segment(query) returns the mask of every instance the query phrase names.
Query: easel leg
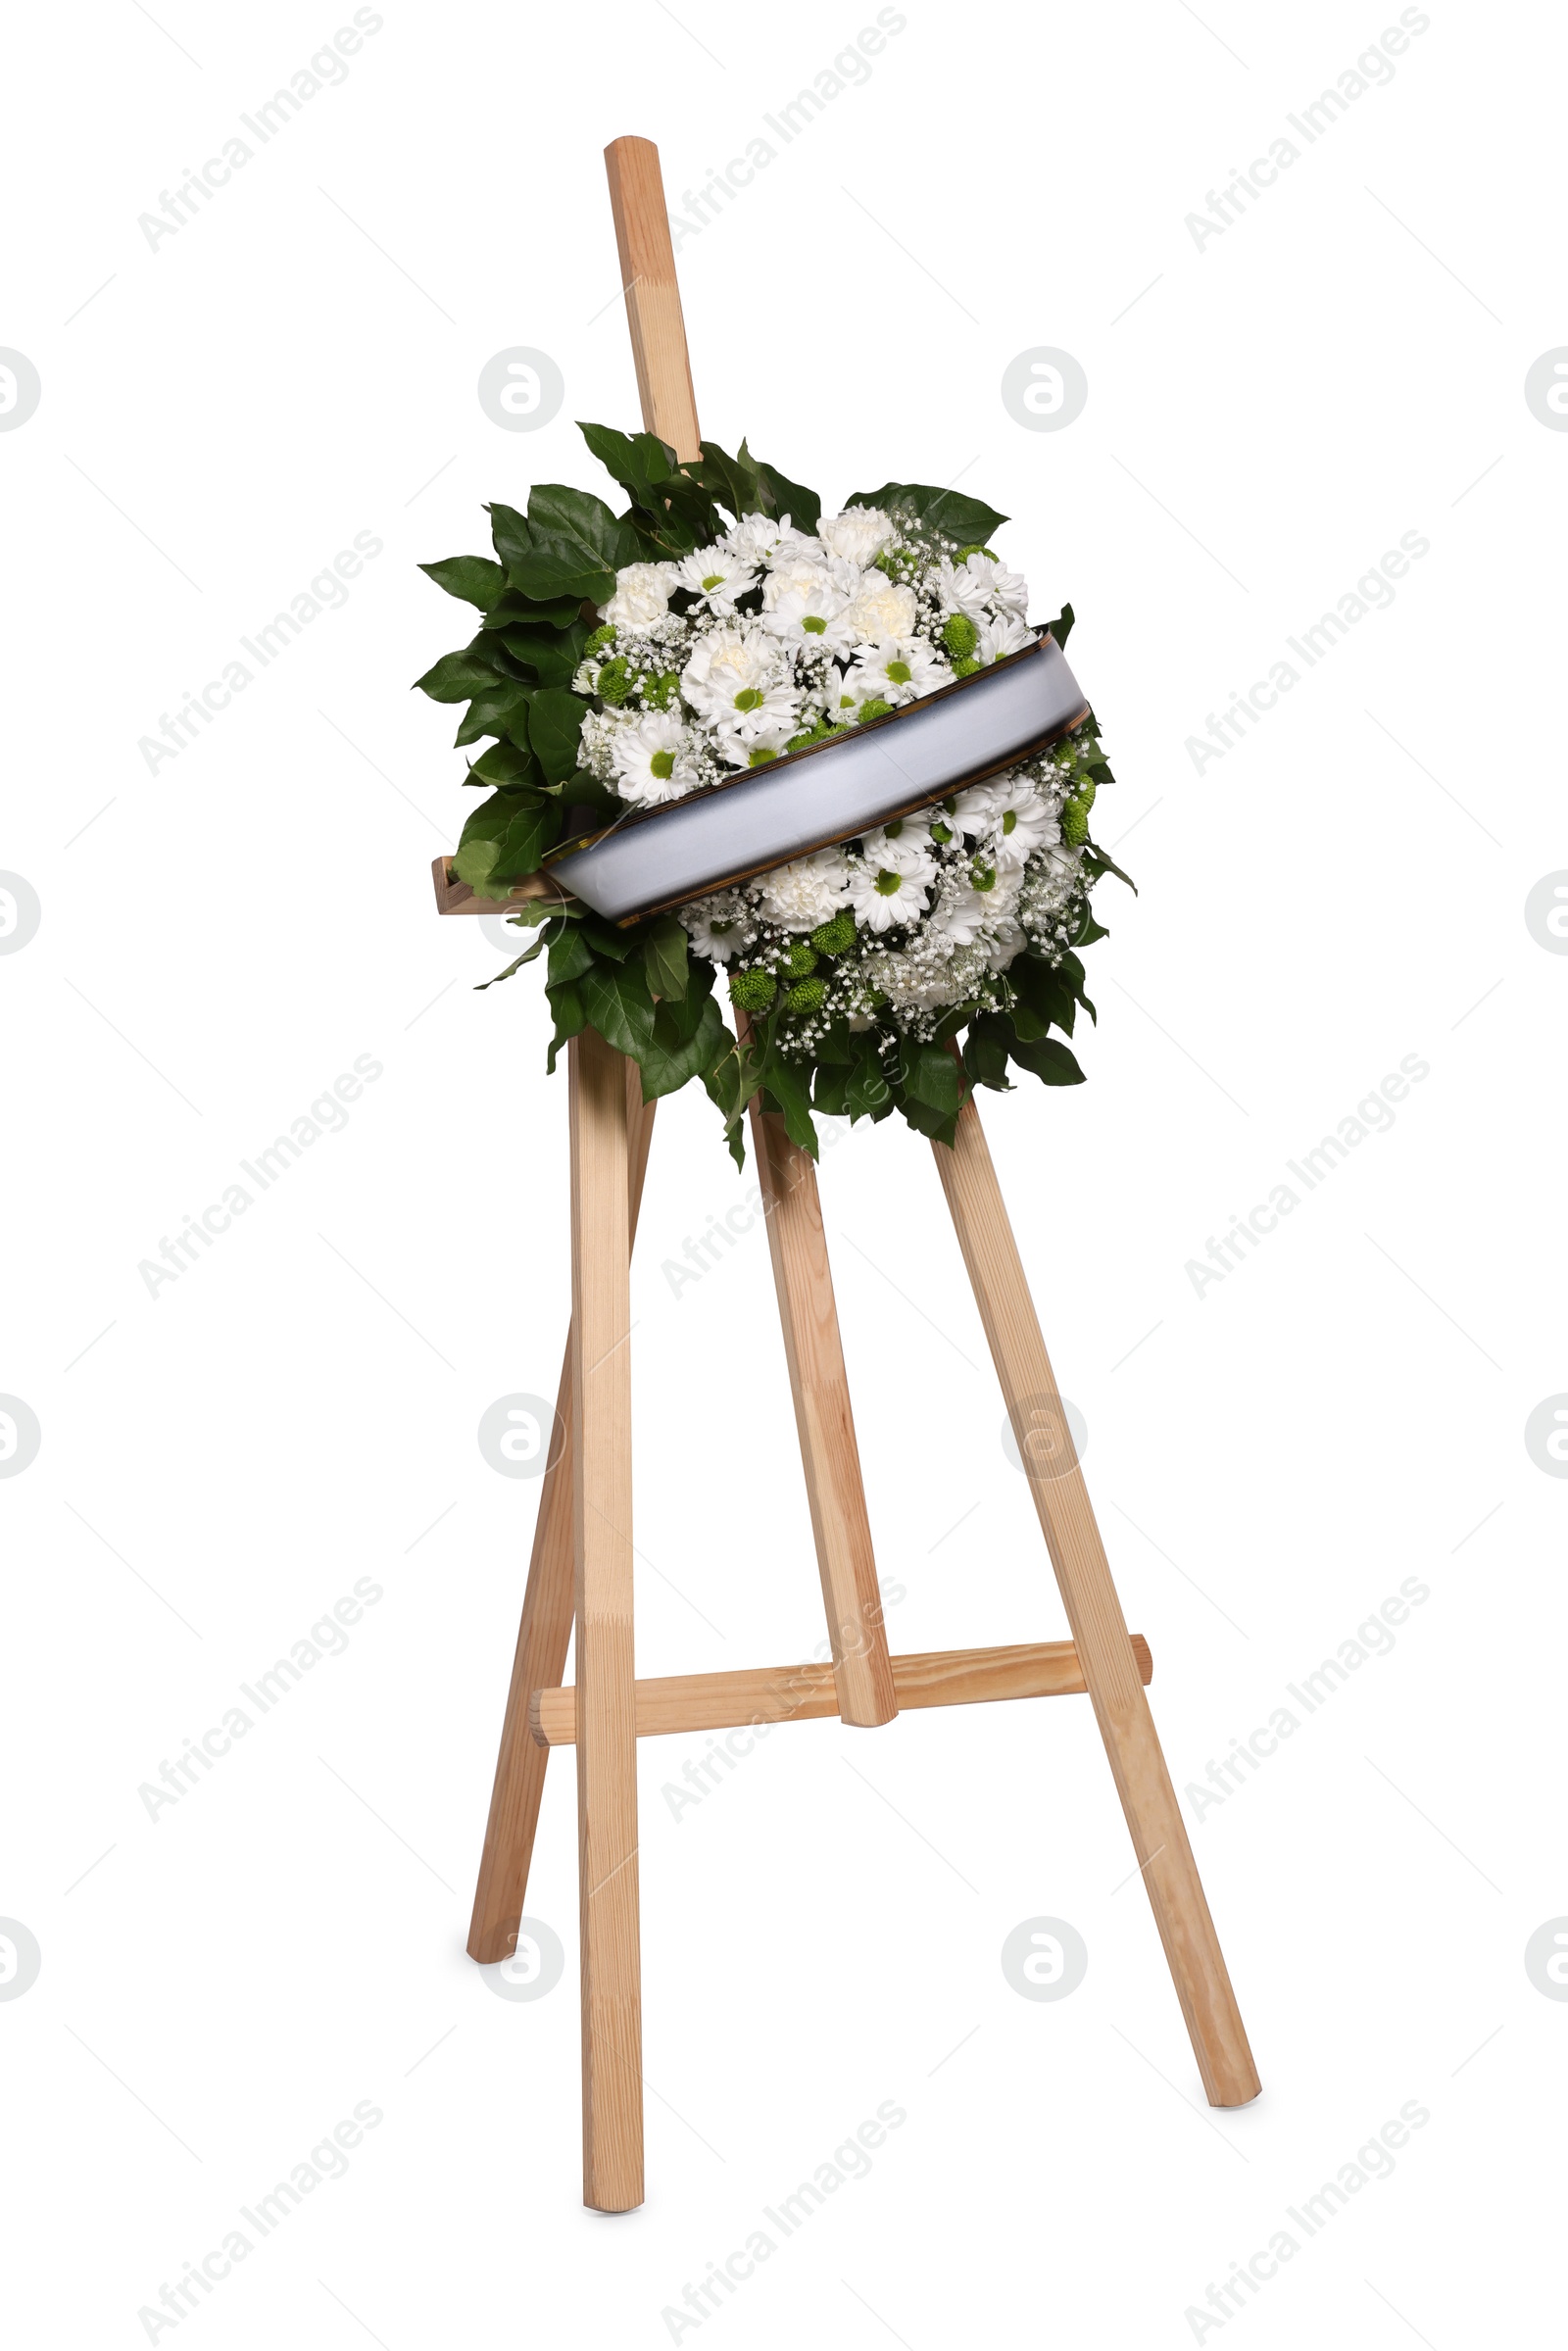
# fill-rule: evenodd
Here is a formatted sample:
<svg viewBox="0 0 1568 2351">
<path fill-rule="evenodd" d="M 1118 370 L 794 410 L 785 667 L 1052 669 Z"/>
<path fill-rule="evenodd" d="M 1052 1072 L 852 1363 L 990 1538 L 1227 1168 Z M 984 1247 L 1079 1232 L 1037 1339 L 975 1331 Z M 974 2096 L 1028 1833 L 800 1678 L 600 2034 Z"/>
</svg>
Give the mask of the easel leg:
<svg viewBox="0 0 1568 2351">
<path fill-rule="evenodd" d="M 1124 1619 L 1084 1480 L 1073 1454 L 1053 1373 L 977 1111 L 971 1101 L 960 1113 L 956 1149 L 932 1146 L 1068 1616 L 1069 1624 L 1208 2099 L 1218 2106 L 1244 2105 L 1259 2093 L 1258 2077 L 1131 1647 Z"/>
<path fill-rule="evenodd" d="M 468 1955 L 483 1965 L 512 1955 L 523 1907 L 549 1751 L 530 1738 L 527 1716 L 531 1692 L 563 1683 L 574 1609 L 573 1504 L 575 1436 L 569 1337 L 558 1394 L 557 1412 L 564 1441 L 545 1473 L 467 1944 Z M 629 1229 L 634 1236 L 656 1104 L 643 1104 L 637 1066 L 626 1062 L 628 1116 L 632 1141 L 628 1188 Z"/>
<path fill-rule="evenodd" d="M 574 1450 L 573 1504 L 575 1566 L 577 1755 L 583 2088 L 584 2201 L 600 2211 L 628 2211 L 643 2200 L 638 1850 L 634 1675 L 627 1098 L 623 1058 L 590 1029 L 570 1046 Z"/>
<path fill-rule="evenodd" d="M 827 1620 L 840 1714 L 844 1722 L 872 1728 L 890 1721 L 898 1712 L 815 1176 L 810 1156 L 790 1142 L 778 1115 L 763 1112 L 754 1099 L 751 1122 Z"/>
</svg>

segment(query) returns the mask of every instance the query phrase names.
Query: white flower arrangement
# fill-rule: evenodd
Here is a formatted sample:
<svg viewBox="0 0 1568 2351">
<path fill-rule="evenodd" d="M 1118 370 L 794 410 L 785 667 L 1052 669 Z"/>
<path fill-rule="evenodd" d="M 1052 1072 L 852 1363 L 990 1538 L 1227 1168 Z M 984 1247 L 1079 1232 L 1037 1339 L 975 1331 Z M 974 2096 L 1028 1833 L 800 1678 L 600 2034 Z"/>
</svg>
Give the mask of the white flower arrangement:
<svg viewBox="0 0 1568 2351">
<path fill-rule="evenodd" d="M 817 496 L 741 449 L 683 461 L 656 436 L 584 425 L 587 444 L 628 496 L 623 514 L 570 485 L 536 485 L 526 511 L 491 506 L 494 557 L 460 556 L 423 566 L 440 587 L 481 612 L 479 634 L 417 681 L 436 702 L 467 702 L 457 744 L 492 739 L 466 778 L 491 791 L 466 821 L 451 871 L 481 898 L 504 899 L 569 841 L 884 718 L 1030 646 L 1026 583 L 989 544 L 1005 517 L 964 493 L 892 481 L 824 515 Z M 723 1113 L 731 1150 L 740 1157 L 742 1111 L 754 1098 L 780 1113 L 794 1142 L 815 1149 L 814 1112 L 882 1118 L 895 1109 L 922 1133 L 950 1144 L 970 1087 L 1007 1088 L 1015 1066 L 1054 1086 L 1082 1082 L 1067 1039 L 1088 1001 L 1078 950 L 1103 935 L 1088 902 L 1111 860 L 1089 837 L 1090 808 L 1108 774 L 1091 719 L 1044 753 L 872 831 L 619 929 L 577 901 L 536 893 L 513 919 L 539 934 L 511 970 L 548 951 L 546 994 L 556 1021 L 551 1053 L 589 1024 L 640 1064 L 646 1100 L 699 1079 Z M 1059 644 L 1073 621 L 1070 606 L 1051 627 Z"/>
<path fill-rule="evenodd" d="M 620 568 L 571 686 L 600 705 L 583 721 L 581 765 L 624 806 L 663 804 L 899 709 L 1029 645 L 1026 582 L 984 548 L 955 549 L 876 507 L 853 506 L 805 531 L 761 514 L 745 514 L 713 543 L 668 563 L 639 563 Z M 732 1001 L 752 1014 L 767 1010 L 783 991 L 786 1052 L 808 1060 L 838 1022 L 863 1032 L 879 1014 L 898 1034 L 927 1042 L 954 1007 L 1004 1008 L 1010 999 L 1002 977 L 1025 947 L 1054 963 L 1072 946 L 1090 878 L 1083 869 L 1094 745 L 1081 739 L 911 816 L 680 908 L 692 952 L 725 967 Z"/>
</svg>

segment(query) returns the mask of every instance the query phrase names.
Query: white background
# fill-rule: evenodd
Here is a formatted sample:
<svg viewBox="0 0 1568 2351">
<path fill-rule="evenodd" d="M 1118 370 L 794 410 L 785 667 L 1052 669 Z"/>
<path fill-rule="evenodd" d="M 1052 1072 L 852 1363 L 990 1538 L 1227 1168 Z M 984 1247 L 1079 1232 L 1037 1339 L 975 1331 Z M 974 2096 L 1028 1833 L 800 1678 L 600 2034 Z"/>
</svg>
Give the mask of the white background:
<svg viewBox="0 0 1568 2351">
<path fill-rule="evenodd" d="M 7 1834 L 0 1909 L 38 1938 L 40 1978 L 0 2011 L 15 2339 L 112 2346 L 361 2100 L 384 2115 L 350 2160 L 159 2342 L 415 2347 L 476 2342 L 1183 2345 L 1218 2282 L 1409 2100 L 1431 2121 L 1207 2342 L 1523 2341 L 1560 2205 L 1563 2008 L 1527 1980 L 1524 1943 L 1568 1905 L 1559 1806 L 1562 1486 L 1526 1454 L 1525 1417 L 1567 1384 L 1558 1228 L 1563 962 L 1526 930 L 1526 893 L 1568 861 L 1560 813 L 1561 439 L 1526 408 L 1525 370 L 1565 337 L 1555 224 L 1563 34 L 1542 10 L 1431 7 L 1429 28 L 1237 223 L 1200 248 L 1183 222 L 1397 18 L 1366 5 L 908 9 L 872 70 L 786 148 L 763 125 L 871 20 L 854 9 L 387 7 L 350 69 L 156 250 L 137 223 L 347 19 L 296 0 L 260 12 L 104 4 L 17 31 L 5 169 L 14 252 L 0 337 L 39 369 L 38 413 L 1 440 L 10 703 L 1 862 L 39 894 L 38 936 L 0 964 L 10 1092 L 3 1389 L 38 1415 L 38 1458 L 1 1486 Z M 553 1393 L 568 1309 L 564 1079 L 547 1080 L 538 974 L 472 995 L 500 958 L 474 924 L 436 921 L 427 869 L 463 818 L 452 719 L 408 683 L 468 631 L 415 563 L 486 547 L 481 504 L 555 478 L 606 489 L 570 419 L 636 420 L 601 148 L 627 130 L 659 140 L 672 200 L 764 134 L 776 159 L 679 257 L 703 426 L 839 499 L 882 478 L 954 479 L 1002 508 L 1039 617 L 1076 602 L 1074 655 L 1120 780 L 1095 817 L 1142 890 L 1103 885 L 1083 1089 L 987 1100 L 985 1118 L 1061 1384 L 1088 1420 L 1087 1469 L 1178 1788 L 1203 1775 L 1409 1577 L 1431 1596 L 1251 1780 L 1189 1824 L 1265 2085 L 1250 2110 L 1206 2108 L 1086 1701 L 920 1713 L 873 1737 L 822 1722 L 782 1732 L 679 1818 L 663 1795 L 701 1738 L 641 1750 L 649 2200 L 618 2221 L 580 2208 L 572 1765 L 552 1766 L 528 1908 L 565 1942 L 564 1981 L 538 2002 L 498 1998 L 463 1948 L 538 1487 L 494 1474 L 474 1431 L 498 1396 Z M 660 1267 L 740 1193 L 709 1104 L 694 1091 L 660 1108 L 634 1279 L 640 1671 L 787 1662 L 820 1640 L 816 1579 L 761 1233 L 677 1298 Z M 925 1144 L 892 1123 L 825 1153 L 822 1192 L 894 1647 L 1054 1638 L 1065 1630 Z M 1431 551 L 1239 747 L 1198 776 L 1183 745 L 1409 530 Z M 1408 1054 L 1431 1075 L 1242 1266 L 1199 1297 L 1186 1265 Z M 190 747 L 150 773 L 137 744 L 364 530 L 384 552 Z M 156 1298 L 137 1269 L 363 1053 L 383 1065 L 349 1116 Z M 348 1641 L 155 1820 L 137 1792 L 364 1577 L 382 1590 Z M 886 2100 L 907 2121 L 719 2310 L 679 2333 L 664 2313 Z M 556 358 L 566 402 L 534 435 L 498 430 L 475 398 L 480 367 L 513 344 Z M 1060 2003 L 1019 1999 L 999 1965 L 1007 1932 L 1044 1913 L 1083 1934 L 1088 1979 Z M 999 397 L 1006 363 L 1042 344 L 1078 357 L 1090 401 L 1068 430 L 1025 431 Z"/>
</svg>

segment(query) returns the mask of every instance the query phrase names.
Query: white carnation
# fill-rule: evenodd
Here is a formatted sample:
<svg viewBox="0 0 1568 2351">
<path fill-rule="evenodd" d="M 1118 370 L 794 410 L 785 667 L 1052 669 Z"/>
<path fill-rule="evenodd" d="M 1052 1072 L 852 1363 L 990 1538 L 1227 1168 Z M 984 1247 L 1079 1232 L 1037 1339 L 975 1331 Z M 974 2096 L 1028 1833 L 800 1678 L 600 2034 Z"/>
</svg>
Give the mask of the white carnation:
<svg viewBox="0 0 1568 2351">
<path fill-rule="evenodd" d="M 883 574 L 873 571 L 865 577 L 846 615 L 858 640 L 872 644 L 887 639 L 905 639 L 914 634 L 917 612 L 915 594 L 906 584 L 890 581 Z"/>
<path fill-rule="evenodd" d="M 853 507 L 835 515 L 825 517 L 819 522 L 817 536 L 832 554 L 857 564 L 867 565 L 882 552 L 894 535 L 895 527 L 892 517 L 876 509 Z"/>
<path fill-rule="evenodd" d="M 757 885 L 763 914 L 786 930 L 806 932 L 829 921 L 848 901 L 847 862 L 843 850 L 833 846 L 762 875 Z"/>
<path fill-rule="evenodd" d="M 599 609 L 601 620 L 619 626 L 637 627 L 658 621 L 667 613 L 672 566 L 657 563 L 639 563 L 621 568 L 615 575 L 615 589 L 607 603 Z"/>
</svg>

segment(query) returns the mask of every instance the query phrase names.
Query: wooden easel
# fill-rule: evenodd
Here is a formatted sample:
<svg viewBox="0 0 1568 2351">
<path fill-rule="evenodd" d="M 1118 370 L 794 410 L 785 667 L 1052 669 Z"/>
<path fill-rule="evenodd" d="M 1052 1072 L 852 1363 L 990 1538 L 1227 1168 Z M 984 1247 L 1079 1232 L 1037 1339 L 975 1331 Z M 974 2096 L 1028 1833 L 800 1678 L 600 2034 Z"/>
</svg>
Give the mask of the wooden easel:
<svg viewBox="0 0 1568 2351">
<path fill-rule="evenodd" d="M 637 1067 L 587 1030 L 568 1048 L 573 1319 L 558 1396 L 563 1447 L 545 1474 L 467 1948 L 478 1963 L 502 1961 L 514 1949 L 550 1748 L 577 1747 L 585 2203 L 604 2212 L 629 2210 L 644 2200 L 636 1744 L 638 1737 L 836 1712 L 847 1725 L 881 1726 L 906 1707 L 1089 1692 L 1210 2104 L 1230 2107 L 1253 2099 L 1260 2085 L 1145 1693 L 1152 1670 L 1147 1645 L 1129 1637 L 974 1102 L 960 1112 L 956 1148 L 932 1148 L 1067 1613 L 1072 1641 L 889 1657 L 813 1164 L 754 1100 L 750 1114 L 833 1658 L 832 1666 L 634 1679 L 629 1262 L 656 1105 L 643 1105 Z M 699 456 L 699 430 L 658 154 L 648 140 L 619 138 L 606 156 L 644 423 L 688 459 Z M 443 911 L 491 910 L 446 877 L 442 859 L 436 876 Z M 576 1686 L 561 1687 L 574 1620 Z"/>
</svg>

